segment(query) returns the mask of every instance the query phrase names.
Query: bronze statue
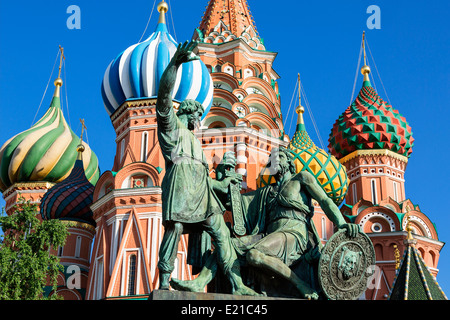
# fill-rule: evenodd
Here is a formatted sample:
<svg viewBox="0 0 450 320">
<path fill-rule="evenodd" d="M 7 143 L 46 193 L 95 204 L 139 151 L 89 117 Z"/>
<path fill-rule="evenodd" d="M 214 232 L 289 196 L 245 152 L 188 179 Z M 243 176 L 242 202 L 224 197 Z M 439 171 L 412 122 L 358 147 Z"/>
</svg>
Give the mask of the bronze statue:
<svg viewBox="0 0 450 320">
<path fill-rule="evenodd" d="M 240 182 L 230 176 L 220 181 L 214 180 L 209 177 L 209 168 L 199 140 L 194 136 L 193 132 L 199 124 L 204 110 L 200 103 L 192 100 L 182 101 L 176 114 L 174 110 L 172 96 L 178 68 L 184 63 L 199 59 L 193 52 L 197 44 L 196 42 L 186 42 L 179 46 L 161 78 L 156 106 L 158 133 L 158 137 L 162 153 L 166 163 L 166 171 L 162 184 L 162 217 L 165 230 L 161 245 L 158 264 L 160 283 L 160 289 L 169 289 L 169 280 L 174 267 L 180 237 L 183 233 L 200 232 L 206 231 L 215 241 L 215 250 L 218 264 L 231 282 L 233 294 L 256 295 L 254 291 L 243 284 L 240 275 L 239 265 L 236 253 L 232 246 L 229 231 L 223 219 L 224 208 L 215 192 L 227 192 L 230 182 Z"/>
<path fill-rule="evenodd" d="M 244 217 L 247 232 L 246 236 L 232 239 L 233 246 L 241 259 L 241 263 L 257 269 L 262 269 L 289 281 L 297 290 L 300 297 L 310 299 L 319 299 L 319 293 L 317 288 L 312 287 L 310 283 L 301 278 L 290 268 L 302 259 L 310 263 L 318 260 L 322 246 L 316 230 L 312 221 L 313 210 L 312 199 L 317 201 L 329 219 L 340 229 L 345 229 L 349 237 L 355 237 L 360 231 L 358 225 L 346 223 L 339 209 L 325 193 L 311 174 L 305 171 L 296 174 L 291 152 L 284 148 L 272 150 L 271 157 L 271 166 L 276 183 L 246 194 L 242 195 L 242 205 L 245 212 Z M 177 290 L 202 291 L 207 283 L 214 278 L 217 268 L 213 254 L 197 278 L 191 281 L 182 281 L 172 278 L 171 285 Z"/>
</svg>

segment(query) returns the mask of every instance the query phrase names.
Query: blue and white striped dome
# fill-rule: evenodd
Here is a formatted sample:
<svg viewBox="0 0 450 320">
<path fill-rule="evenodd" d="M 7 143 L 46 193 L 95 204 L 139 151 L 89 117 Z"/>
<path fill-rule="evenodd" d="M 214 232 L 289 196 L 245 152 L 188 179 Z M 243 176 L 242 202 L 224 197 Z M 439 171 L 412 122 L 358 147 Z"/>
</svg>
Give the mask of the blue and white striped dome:
<svg viewBox="0 0 450 320">
<path fill-rule="evenodd" d="M 153 98 L 157 96 L 160 79 L 177 49 L 178 44 L 169 33 L 165 23 L 159 23 L 154 33 L 146 41 L 133 45 L 121 53 L 108 67 L 105 73 L 101 89 L 105 107 L 109 115 L 113 114 L 118 107 L 127 99 Z M 192 99 L 201 103 L 205 110 L 203 119 L 210 109 L 213 101 L 213 82 L 208 70 L 202 61 L 198 60 L 185 63 L 179 68 L 173 95 L 174 100 L 181 102 L 187 99 Z"/>
</svg>

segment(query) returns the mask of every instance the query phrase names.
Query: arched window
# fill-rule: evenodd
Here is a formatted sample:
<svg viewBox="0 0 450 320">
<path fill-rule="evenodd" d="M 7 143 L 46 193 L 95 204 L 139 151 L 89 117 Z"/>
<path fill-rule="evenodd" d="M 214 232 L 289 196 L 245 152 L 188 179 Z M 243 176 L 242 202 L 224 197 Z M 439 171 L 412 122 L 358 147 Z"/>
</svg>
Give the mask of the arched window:
<svg viewBox="0 0 450 320">
<path fill-rule="evenodd" d="M 135 295 L 136 293 L 136 255 L 132 254 L 129 258 L 128 278 L 128 295 Z"/>
<path fill-rule="evenodd" d="M 232 76 L 234 76 L 234 70 L 232 66 L 228 65 L 227 65 L 223 68 L 223 72 L 224 72 Z"/>
<path fill-rule="evenodd" d="M 353 183 L 352 186 L 352 190 L 353 204 L 356 204 L 357 202 L 357 188 L 356 183 Z"/>
<path fill-rule="evenodd" d="M 57 256 L 60 257 L 63 255 L 63 246 L 59 246 L 57 252 Z"/>
<path fill-rule="evenodd" d="M 376 180 L 374 179 L 372 179 L 371 182 L 372 201 L 373 204 L 376 204 L 377 202 L 377 191 Z"/>
<path fill-rule="evenodd" d="M 431 267 L 435 267 L 436 263 L 436 253 L 434 251 L 430 250 L 429 253 L 429 255 L 431 259 Z"/>
<path fill-rule="evenodd" d="M 148 132 L 144 132 L 142 133 L 141 146 L 141 161 L 144 162 L 146 161 L 148 149 Z"/>
<path fill-rule="evenodd" d="M 393 190 L 394 200 L 397 201 L 398 201 L 398 191 L 397 182 L 393 181 Z"/>
<path fill-rule="evenodd" d="M 321 220 L 322 235 L 322 239 L 325 240 L 327 240 L 327 234 L 326 225 L 326 221 L 325 217 L 322 217 Z"/>
<path fill-rule="evenodd" d="M 122 160 L 125 152 L 125 139 L 123 139 L 121 140 L 120 151 L 120 160 Z"/>
<path fill-rule="evenodd" d="M 75 253 L 75 258 L 79 258 L 80 257 L 81 247 L 81 236 L 77 236 L 76 240 Z"/>
<path fill-rule="evenodd" d="M 99 300 L 103 298 L 103 261 L 104 260 L 100 259 L 98 260 L 97 261 L 97 276 L 95 297 L 98 301 Z"/>
<path fill-rule="evenodd" d="M 254 71 L 252 69 L 248 68 L 247 67 L 244 71 L 244 79 L 246 78 L 255 76 Z"/>
</svg>

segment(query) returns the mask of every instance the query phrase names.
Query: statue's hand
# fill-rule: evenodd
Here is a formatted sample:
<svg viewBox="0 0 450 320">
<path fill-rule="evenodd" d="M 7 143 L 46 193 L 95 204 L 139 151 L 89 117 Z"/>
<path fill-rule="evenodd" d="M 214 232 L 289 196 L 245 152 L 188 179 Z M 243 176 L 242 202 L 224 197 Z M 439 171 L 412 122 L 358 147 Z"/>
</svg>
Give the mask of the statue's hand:
<svg viewBox="0 0 450 320">
<path fill-rule="evenodd" d="M 317 246 L 312 249 L 306 252 L 305 256 L 304 257 L 309 264 L 313 264 L 314 262 L 318 261 L 321 255 L 320 250 L 321 249 Z"/>
<path fill-rule="evenodd" d="M 186 63 L 191 61 L 200 60 L 198 56 L 193 53 L 193 51 L 199 43 L 196 41 L 187 41 L 183 44 L 179 43 L 177 50 L 172 58 L 172 61 L 178 66 L 182 64 L 182 63 Z"/>
<path fill-rule="evenodd" d="M 223 194 L 227 194 L 228 193 L 230 184 L 235 184 L 241 187 L 241 183 L 243 180 L 242 175 L 239 174 L 233 171 L 225 171 L 223 176 L 221 175 L 220 179 L 214 180 L 216 179 L 212 179 L 213 183 L 213 187 L 215 191 L 219 191 Z"/>
<path fill-rule="evenodd" d="M 220 163 L 217 167 L 216 170 L 216 174 L 217 180 L 221 181 L 222 180 L 227 176 L 229 176 L 228 171 L 234 171 L 237 161 L 234 152 L 230 151 L 226 152 L 225 152 L 221 162 Z"/>
<path fill-rule="evenodd" d="M 345 229 L 347 230 L 347 234 L 352 238 L 356 237 L 357 235 L 361 230 L 360 231 L 360 226 L 356 224 L 350 223 L 346 223 L 339 226 L 339 229 Z"/>
<path fill-rule="evenodd" d="M 225 152 L 225 153 L 222 160 L 222 164 L 223 164 L 225 168 L 230 169 L 234 169 L 236 165 L 237 161 L 235 155 L 235 153 L 231 151 L 227 151 L 229 152 Z"/>
<path fill-rule="evenodd" d="M 227 171 L 226 176 L 228 178 L 230 178 L 230 183 L 237 184 L 239 184 L 240 185 L 243 180 L 243 179 L 242 175 L 233 171 Z"/>
</svg>

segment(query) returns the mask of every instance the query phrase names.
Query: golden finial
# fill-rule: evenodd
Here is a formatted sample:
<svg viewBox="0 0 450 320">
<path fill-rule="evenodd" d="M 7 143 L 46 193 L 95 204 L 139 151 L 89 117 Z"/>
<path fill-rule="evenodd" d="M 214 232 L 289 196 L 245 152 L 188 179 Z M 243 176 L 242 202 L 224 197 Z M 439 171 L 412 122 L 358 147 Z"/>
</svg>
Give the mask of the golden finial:
<svg viewBox="0 0 450 320">
<path fill-rule="evenodd" d="M 297 108 L 296 107 L 296 111 L 298 114 L 298 119 L 297 124 L 304 124 L 303 114 L 305 110 L 303 106 L 301 104 L 301 87 L 300 74 L 298 74 L 298 88 L 299 100 L 299 104 Z"/>
<path fill-rule="evenodd" d="M 60 46 L 59 45 L 60 53 L 60 61 L 58 77 L 54 82 L 55 87 L 56 86 L 54 95 L 55 97 L 59 97 L 60 95 L 60 87 L 62 86 L 63 82 L 61 78 L 61 72 L 63 61 L 64 60 L 65 60 L 64 52 L 64 48 Z"/>
<path fill-rule="evenodd" d="M 396 270 L 398 270 L 400 267 L 400 252 L 397 245 L 392 246 L 394 247 L 394 255 L 396 264 L 395 265 Z"/>
<path fill-rule="evenodd" d="M 370 67 L 367 65 L 366 60 L 365 42 L 365 31 L 363 31 L 362 43 L 364 58 L 364 65 L 361 69 L 361 72 L 364 76 L 364 81 L 369 81 L 369 75 L 371 71 Z"/>
<path fill-rule="evenodd" d="M 161 23 L 166 24 L 165 13 L 167 13 L 169 9 L 169 7 L 167 3 L 163 0 L 158 4 L 157 9 L 160 14 L 158 23 Z"/>
<path fill-rule="evenodd" d="M 408 233 L 408 238 L 406 239 L 410 240 L 413 239 L 412 233 L 413 229 L 411 225 L 411 218 L 409 214 L 409 207 L 407 207 L 407 215 L 406 217 L 407 221 L 406 226 L 406 230 Z"/>
<path fill-rule="evenodd" d="M 408 204 L 406 207 L 406 213 L 405 217 L 406 221 L 406 226 L 405 230 L 406 230 L 408 234 L 407 237 L 406 242 L 408 245 L 412 245 L 416 243 L 416 241 L 412 235 L 413 229 L 411 225 L 411 220 L 409 212 L 410 212 L 410 208 Z"/>
<path fill-rule="evenodd" d="M 82 125 L 82 129 L 80 139 L 80 143 L 77 147 L 78 156 L 78 160 L 81 160 L 82 158 L 82 153 L 84 152 L 85 148 L 83 144 L 83 136 L 84 130 L 88 129 L 86 128 L 84 119 L 80 119 L 81 125 Z"/>
</svg>

